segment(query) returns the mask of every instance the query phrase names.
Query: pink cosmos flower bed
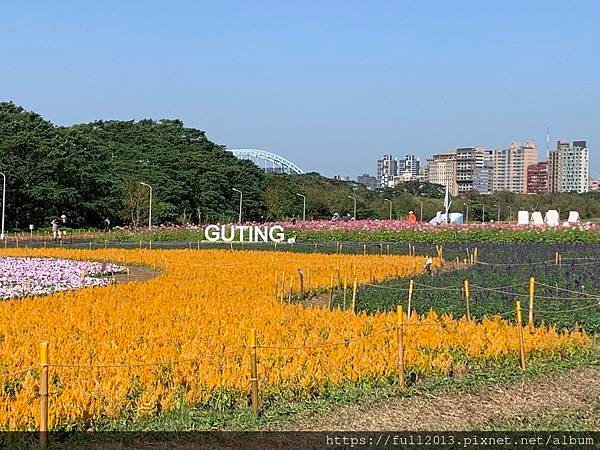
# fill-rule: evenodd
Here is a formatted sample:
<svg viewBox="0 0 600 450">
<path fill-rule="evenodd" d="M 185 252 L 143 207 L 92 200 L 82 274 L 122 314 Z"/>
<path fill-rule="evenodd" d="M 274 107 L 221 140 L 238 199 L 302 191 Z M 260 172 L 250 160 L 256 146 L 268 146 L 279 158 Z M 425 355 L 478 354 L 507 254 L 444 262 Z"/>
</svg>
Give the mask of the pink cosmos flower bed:
<svg viewBox="0 0 600 450">
<path fill-rule="evenodd" d="M 551 227 L 544 225 L 539 226 L 527 225 L 518 225 L 514 223 L 500 222 L 476 223 L 457 225 L 448 224 L 436 225 L 432 225 L 426 222 L 411 222 L 404 220 L 363 220 L 351 221 L 353 220 L 333 222 L 328 220 L 317 220 L 313 221 L 298 221 L 295 223 L 287 221 L 275 222 L 265 225 L 270 225 L 277 224 L 281 225 L 286 229 L 290 229 L 302 231 L 321 231 L 336 230 L 359 231 L 403 231 L 407 230 L 414 231 L 431 231 L 447 229 L 462 230 L 482 229 L 491 230 L 512 230 L 516 231 L 520 230 L 537 229 L 543 230 Z M 600 231 L 600 224 L 582 223 L 570 227 Z M 557 228 L 565 229 L 561 226 Z"/>
<path fill-rule="evenodd" d="M 112 281 L 105 277 L 112 274 L 125 271 L 124 267 L 108 263 L 91 262 L 48 258 L 24 258 L 0 257 L 0 299 L 6 299 L 28 295 L 43 295 L 61 291 L 96 286 L 103 286 L 108 284 Z"/>
</svg>

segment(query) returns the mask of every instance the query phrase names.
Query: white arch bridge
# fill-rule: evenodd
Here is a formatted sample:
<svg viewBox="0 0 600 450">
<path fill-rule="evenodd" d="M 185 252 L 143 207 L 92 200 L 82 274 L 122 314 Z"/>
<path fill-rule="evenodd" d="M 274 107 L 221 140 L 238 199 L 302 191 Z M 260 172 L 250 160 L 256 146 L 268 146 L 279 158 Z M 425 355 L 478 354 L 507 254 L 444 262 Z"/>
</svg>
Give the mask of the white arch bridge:
<svg viewBox="0 0 600 450">
<path fill-rule="evenodd" d="M 227 149 L 240 159 L 248 159 L 253 161 L 258 166 L 264 168 L 265 172 L 296 174 L 304 174 L 305 172 L 295 164 L 287 159 L 279 155 L 266 151 L 258 149 Z"/>
</svg>

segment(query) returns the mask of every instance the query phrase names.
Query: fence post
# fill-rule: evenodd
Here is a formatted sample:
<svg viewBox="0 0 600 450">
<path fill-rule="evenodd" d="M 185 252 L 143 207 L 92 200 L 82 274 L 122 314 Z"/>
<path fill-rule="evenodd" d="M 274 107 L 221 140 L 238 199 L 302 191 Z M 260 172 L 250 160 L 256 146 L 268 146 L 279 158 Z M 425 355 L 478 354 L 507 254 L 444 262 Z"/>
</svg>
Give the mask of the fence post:
<svg viewBox="0 0 600 450">
<path fill-rule="evenodd" d="M 520 350 L 520 368 L 525 371 L 526 367 L 524 340 L 522 323 L 521 308 L 521 304 L 518 299 L 516 302 L 516 307 L 517 325 L 519 338 Z"/>
<path fill-rule="evenodd" d="M 346 309 L 347 295 L 347 275 L 344 275 L 343 290 L 343 307 L 344 311 Z"/>
<path fill-rule="evenodd" d="M 398 350 L 398 380 L 399 386 L 402 390 L 405 386 L 404 366 L 404 362 L 403 323 L 403 310 L 402 305 L 397 305 L 397 328 Z"/>
<path fill-rule="evenodd" d="M 198 239 L 197 244 L 197 250 L 200 250 L 200 242 Z"/>
<path fill-rule="evenodd" d="M 366 255 L 366 244 L 363 244 L 363 256 Z"/>
<path fill-rule="evenodd" d="M 291 303 L 292 299 L 293 283 L 293 276 L 290 276 L 289 290 L 288 297 L 288 303 Z"/>
<path fill-rule="evenodd" d="M 256 416 L 259 410 L 258 397 L 258 385 L 257 362 L 257 353 L 256 330 L 252 327 L 249 334 L 249 346 L 251 350 L 251 379 L 250 377 L 251 385 L 251 399 L 253 412 Z"/>
<path fill-rule="evenodd" d="M 558 265 L 559 261 L 559 253 L 557 250 L 555 253 L 555 265 Z"/>
<path fill-rule="evenodd" d="M 469 284 L 468 280 L 464 280 L 464 291 L 465 295 L 466 307 L 467 320 L 471 321 L 470 312 L 470 295 Z"/>
<path fill-rule="evenodd" d="M 48 367 L 49 361 L 48 346 L 48 342 L 45 341 L 40 344 L 40 365 L 41 367 L 39 393 L 40 397 L 40 430 L 39 439 L 41 447 L 47 447 L 48 429 Z"/>
<path fill-rule="evenodd" d="M 304 273 L 303 269 L 298 269 L 300 281 L 300 291 L 301 299 L 303 302 L 305 297 L 304 280 Z"/>
<path fill-rule="evenodd" d="M 332 274 L 330 284 L 329 303 L 328 307 L 330 310 L 333 302 L 333 295 L 334 281 L 334 277 Z"/>
<path fill-rule="evenodd" d="M 407 315 L 410 317 L 411 314 L 412 300 L 414 285 L 414 281 L 412 278 L 409 282 L 408 298 L 407 311 Z"/>
<path fill-rule="evenodd" d="M 353 285 L 352 302 L 352 310 L 354 314 L 355 312 L 356 301 L 357 293 L 357 279 L 355 275 L 354 277 Z"/>
<path fill-rule="evenodd" d="M 533 308 L 534 304 L 535 282 L 535 278 L 531 276 L 529 283 L 529 306 L 528 325 L 533 328 L 534 323 Z"/>
</svg>

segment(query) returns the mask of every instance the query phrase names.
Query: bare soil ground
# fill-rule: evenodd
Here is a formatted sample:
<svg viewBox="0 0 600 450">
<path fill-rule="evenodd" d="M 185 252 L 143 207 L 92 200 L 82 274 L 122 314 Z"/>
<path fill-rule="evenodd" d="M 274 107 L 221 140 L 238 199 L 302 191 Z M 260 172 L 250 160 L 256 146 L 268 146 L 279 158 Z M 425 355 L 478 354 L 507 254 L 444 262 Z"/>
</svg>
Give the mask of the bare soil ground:
<svg viewBox="0 0 600 450">
<path fill-rule="evenodd" d="M 566 427 L 580 427 L 593 430 L 600 429 L 600 367 L 585 367 L 557 374 L 550 374 L 531 380 L 458 392 L 444 392 L 433 394 L 425 392 L 406 398 L 393 398 L 366 405 L 355 405 L 341 406 L 321 416 L 299 418 L 285 425 L 284 429 L 291 430 L 323 431 L 328 430 L 356 431 L 383 430 L 433 430 L 440 431 L 496 429 L 528 429 L 528 424 L 540 429 L 546 425 L 557 430 L 564 422 Z"/>
<path fill-rule="evenodd" d="M 114 274 L 114 278 L 118 284 L 126 283 L 134 281 L 141 282 L 146 281 L 155 277 L 160 273 L 160 270 L 149 267 L 143 266 L 134 265 L 128 266 L 129 274 L 125 273 Z"/>
</svg>

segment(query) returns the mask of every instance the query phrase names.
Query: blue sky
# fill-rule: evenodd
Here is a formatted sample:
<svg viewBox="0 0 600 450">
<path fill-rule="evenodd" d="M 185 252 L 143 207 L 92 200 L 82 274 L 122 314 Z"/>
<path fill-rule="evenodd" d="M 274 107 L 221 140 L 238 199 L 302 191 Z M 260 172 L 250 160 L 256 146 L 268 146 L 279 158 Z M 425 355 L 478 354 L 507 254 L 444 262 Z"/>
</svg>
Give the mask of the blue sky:
<svg viewBox="0 0 600 450">
<path fill-rule="evenodd" d="M 327 175 L 356 175 L 375 172 L 375 161 L 382 153 L 415 153 L 423 159 L 432 153 L 460 146 L 483 145 L 489 148 L 505 146 L 513 140 L 536 139 L 541 157 L 545 155 L 545 129 L 550 125 L 552 142 L 560 138 L 589 141 L 592 177 L 600 174 L 600 1 L 461 2 L 345 1 L 164 2 L 122 1 L 83 2 L 57 1 L 3 2 L 0 6 L 0 100 L 11 100 L 62 125 L 99 119 L 180 118 L 188 125 L 205 130 L 209 138 L 230 148 L 252 147 L 273 151 L 291 159 L 306 170 L 315 170 Z"/>
</svg>

